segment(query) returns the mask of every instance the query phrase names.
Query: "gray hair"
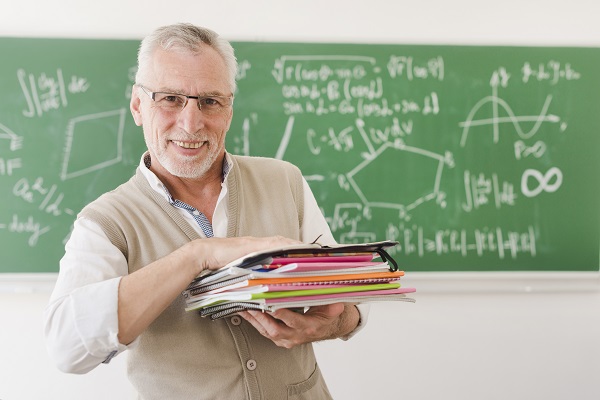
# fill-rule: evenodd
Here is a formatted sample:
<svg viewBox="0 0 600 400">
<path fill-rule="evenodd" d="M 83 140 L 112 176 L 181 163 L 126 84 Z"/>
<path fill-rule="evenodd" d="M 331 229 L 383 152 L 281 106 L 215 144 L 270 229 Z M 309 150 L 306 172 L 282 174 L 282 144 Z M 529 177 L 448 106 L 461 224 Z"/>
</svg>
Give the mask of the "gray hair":
<svg viewBox="0 0 600 400">
<path fill-rule="evenodd" d="M 154 52 L 159 46 L 165 50 L 175 49 L 193 52 L 197 52 L 201 44 L 206 44 L 213 48 L 223 59 L 227 68 L 229 77 L 229 83 L 232 93 L 235 93 L 236 87 L 237 63 L 233 48 L 229 42 L 212 30 L 187 23 L 180 23 L 171 25 L 160 27 L 143 39 L 140 45 L 138 55 L 138 70 L 136 74 L 136 83 L 140 83 L 139 80 L 147 68 Z"/>
</svg>

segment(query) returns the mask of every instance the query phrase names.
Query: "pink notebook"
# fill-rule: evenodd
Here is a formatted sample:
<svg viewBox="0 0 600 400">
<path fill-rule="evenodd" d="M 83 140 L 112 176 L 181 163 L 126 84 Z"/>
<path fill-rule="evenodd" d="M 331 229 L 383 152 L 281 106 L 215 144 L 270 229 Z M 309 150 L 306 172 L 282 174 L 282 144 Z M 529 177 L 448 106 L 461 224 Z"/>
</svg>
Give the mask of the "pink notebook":
<svg viewBox="0 0 600 400">
<path fill-rule="evenodd" d="M 365 297 L 377 295 L 394 295 L 417 292 L 415 288 L 398 288 L 396 289 L 377 290 L 371 291 L 353 292 L 307 296 L 290 297 L 267 299 L 264 300 L 266 304 L 272 304 L 306 300 L 319 300 L 342 299 L 346 297 Z"/>
<path fill-rule="evenodd" d="M 365 254 L 346 256 L 326 256 L 304 257 L 277 257 L 272 259 L 272 264 L 279 264 L 302 263 L 314 263 L 319 262 L 319 263 L 342 262 L 365 262 L 370 261 L 374 258 L 374 254 L 370 253 Z"/>
<path fill-rule="evenodd" d="M 285 271 L 303 272 L 308 271 L 340 270 L 345 269 L 363 267 L 387 265 L 382 263 L 366 262 L 312 262 L 308 263 L 300 262 L 301 263 L 279 264 L 270 264 L 261 267 L 264 269 L 277 269 L 281 267 L 285 267 Z"/>
</svg>

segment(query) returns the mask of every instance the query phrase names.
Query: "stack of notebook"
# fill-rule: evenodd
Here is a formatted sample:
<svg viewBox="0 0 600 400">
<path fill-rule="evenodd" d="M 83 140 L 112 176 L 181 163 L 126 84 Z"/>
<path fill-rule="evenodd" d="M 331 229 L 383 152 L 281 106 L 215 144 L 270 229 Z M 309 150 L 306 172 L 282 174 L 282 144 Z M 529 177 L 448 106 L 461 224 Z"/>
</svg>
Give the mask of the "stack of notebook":
<svg viewBox="0 0 600 400">
<path fill-rule="evenodd" d="M 415 292 L 415 288 L 402 288 L 399 281 L 405 272 L 398 270 L 397 262 L 387 253 L 386 248 L 395 246 L 397 242 L 386 241 L 382 242 L 349 245 L 323 246 L 316 244 L 307 244 L 282 248 L 265 252 L 256 252 L 234 261 L 218 270 L 205 273 L 194 280 L 184 292 L 186 303 L 186 311 L 198 311 L 202 316 L 217 319 L 248 309 L 268 311 L 273 311 L 283 308 L 303 310 L 307 307 L 341 302 L 360 303 L 379 301 L 415 301 L 405 294 Z"/>
</svg>

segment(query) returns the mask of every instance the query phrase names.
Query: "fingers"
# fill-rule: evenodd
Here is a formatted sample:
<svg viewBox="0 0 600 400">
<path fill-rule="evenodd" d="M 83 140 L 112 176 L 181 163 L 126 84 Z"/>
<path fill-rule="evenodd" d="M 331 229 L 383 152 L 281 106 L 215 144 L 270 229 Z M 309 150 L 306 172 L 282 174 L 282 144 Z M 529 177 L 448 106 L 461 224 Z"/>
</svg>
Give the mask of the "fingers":
<svg viewBox="0 0 600 400">
<path fill-rule="evenodd" d="M 287 246 L 300 244 L 302 242 L 280 236 L 272 236 L 270 237 L 246 237 L 224 238 L 215 238 L 201 239 L 191 242 L 184 246 L 191 254 L 193 261 L 199 264 L 200 271 L 204 269 L 209 269 L 214 270 L 222 267 L 232 261 L 251 253 L 259 251 L 263 251 Z"/>
<path fill-rule="evenodd" d="M 239 315 L 252 325 L 263 336 L 274 342 L 278 347 L 291 348 L 304 342 L 298 342 L 298 336 L 293 333 L 293 330 L 288 327 L 281 321 L 264 312 L 249 310 L 250 311 L 240 312 Z"/>
<path fill-rule="evenodd" d="M 339 327 L 339 318 L 345 307 L 343 303 L 339 303 L 314 307 L 304 314 L 287 309 L 281 309 L 270 313 L 251 310 L 239 313 L 242 317 L 257 329 L 260 334 L 271 340 L 277 345 L 281 347 L 290 348 L 302 344 L 337 337 L 336 333 Z"/>
</svg>

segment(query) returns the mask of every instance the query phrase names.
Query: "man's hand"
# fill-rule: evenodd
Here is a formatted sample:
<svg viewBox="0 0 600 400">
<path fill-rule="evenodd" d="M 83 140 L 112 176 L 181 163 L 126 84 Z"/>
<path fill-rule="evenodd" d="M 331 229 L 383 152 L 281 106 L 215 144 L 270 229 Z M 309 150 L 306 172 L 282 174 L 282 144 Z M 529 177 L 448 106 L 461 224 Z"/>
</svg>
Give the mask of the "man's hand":
<svg viewBox="0 0 600 400">
<path fill-rule="evenodd" d="M 118 336 L 121 343 L 129 344 L 149 326 L 189 284 L 200 272 L 206 269 L 217 269 L 238 258 L 252 252 L 292 245 L 300 243 L 296 240 L 289 239 L 278 236 L 261 238 L 249 237 L 197 239 L 188 243 L 166 256 L 131 274 L 124 276 L 120 282 L 118 296 Z"/>
<path fill-rule="evenodd" d="M 359 318 L 358 310 L 354 305 L 345 303 L 336 303 L 328 305 L 312 307 L 304 314 L 285 309 L 278 310 L 271 313 L 251 310 L 239 313 L 243 318 L 251 324 L 264 336 L 270 339 L 279 347 L 290 348 L 301 344 L 345 336 L 354 330 L 358 324 Z"/>
</svg>

